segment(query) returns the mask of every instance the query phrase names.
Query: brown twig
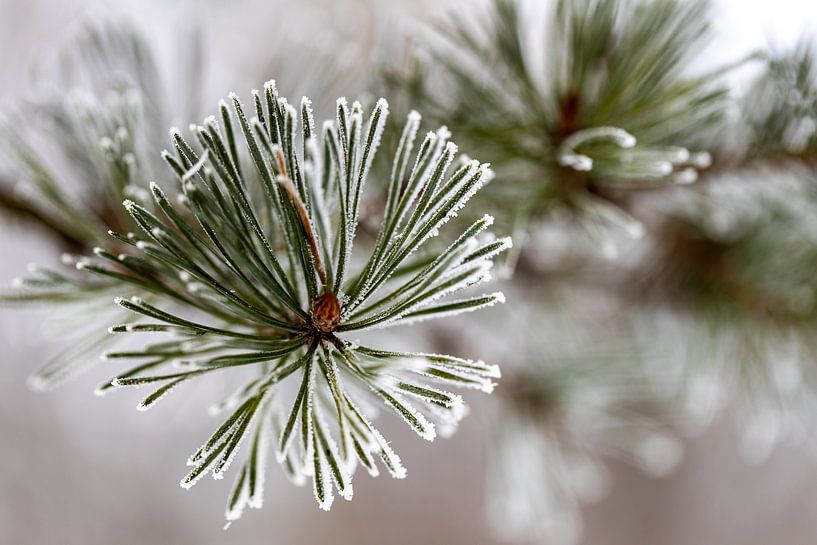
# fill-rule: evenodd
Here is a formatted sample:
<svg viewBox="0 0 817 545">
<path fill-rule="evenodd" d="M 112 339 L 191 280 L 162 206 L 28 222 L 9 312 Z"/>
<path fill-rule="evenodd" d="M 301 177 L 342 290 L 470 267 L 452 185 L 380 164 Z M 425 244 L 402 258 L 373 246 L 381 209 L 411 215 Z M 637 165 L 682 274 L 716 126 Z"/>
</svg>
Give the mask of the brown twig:
<svg viewBox="0 0 817 545">
<path fill-rule="evenodd" d="M 278 177 L 278 182 L 286 191 L 298 215 L 306 236 L 310 251 L 312 255 L 315 269 L 324 287 L 327 285 L 327 276 L 320 257 L 320 253 L 318 249 L 317 242 L 306 207 L 296 190 L 292 181 L 287 175 L 282 149 L 276 148 L 275 155 L 280 173 Z"/>
<path fill-rule="evenodd" d="M 15 196 L 11 184 L 4 180 L 0 180 L 0 209 L 5 214 L 19 218 L 41 226 L 52 236 L 56 238 L 65 251 L 77 252 L 88 249 L 87 243 L 68 232 L 57 222 L 53 218 L 39 210 L 26 204 Z"/>
</svg>

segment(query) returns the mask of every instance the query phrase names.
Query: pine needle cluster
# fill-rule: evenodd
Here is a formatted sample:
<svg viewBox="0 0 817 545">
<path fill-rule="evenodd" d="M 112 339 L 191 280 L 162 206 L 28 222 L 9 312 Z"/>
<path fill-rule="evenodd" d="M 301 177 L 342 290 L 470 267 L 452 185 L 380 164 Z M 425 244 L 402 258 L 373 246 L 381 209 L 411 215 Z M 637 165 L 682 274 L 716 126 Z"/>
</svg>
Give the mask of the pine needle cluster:
<svg viewBox="0 0 817 545">
<path fill-rule="evenodd" d="M 353 474 L 358 465 L 377 476 L 379 462 L 397 479 L 406 475 L 399 457 L 373 423 L 373 400 L 388 407 L 424 440 L 452 432 L 467 410 L 456 387 L 491 392 L 499 367 L 447 355 L 387 350 L 360 345 L 352 336 L 367 330 L 417 322 L 477 310 L 505 300 L 501 293 L 452 295 L 489 281 L 493 259 L 511 246 L 510 239 L 490 236 L 491 216 L 484 215 L 442 246 L 440 231 L 493 176 L 487 164 L 459 157 L 445 128 L 418 138 L 421 116 L 409 112 L 393 160 L 380 229 L 371 243 L 356 244 L 364 191 L 389 113 L 387 101 L 380 99 L 367 116 L 361 103 L 338 99 L 335 119 L 316 127 L 310 100 L 304 97 L 297 110 L 268 82 L 262 92 L 253 91 L 250 115 L 236 95 L 220 103 L 218 114 L 190 127 L 191 141 L 172 128 L 172 150 L 160 154 L 172 174 L 145 186 L 134 151 L 128 147 L 128 125 L 119 126 L 117 102 L 91 109 L 76 125 L 89 132 L 84 142 L 105 160 L 93 181 L 104 183 L 105 199 L 121 199 L 123 214 L 97 220 L 84 209 L 64 207 L 66 214 L 87 219 L 82 244 L 96 244 L 91 255 L 69 255 L 63 259 L 76 273 L 37 268 L 3 299 L 9 302 L 82 303 L 86 312 L 74 316 L 94 322 L 91 304 L 114 299 L 121 313 L 104 340 L 136 336 L 141 347 L 106 351 L 105 360 L 134 363 L 97 389 L 99 395 L 121 388 L 153 387 L 137 408 L 147 411 L 172 391 L 205 376 L 236 372 L 247 378 L 244 386 L 212 409 L 227 414 L 222 424 L 189 459 L 191 469 L 180 484 L 187 489 L 208 473 L 220 480 L 244 444 L 248 453 L 239 470 L 226 514 L 228 520 L 238 519 L 245 507 L 261 507 L 266 457 L 272 440 L 276 457 L 296 484 L 311 478 L 316 501 L 328 510 L 335 493 L 351 500 Z M 34 384 L 48 388 L 72 374 L 76 366 L 60 359 L 35 376 Z M 57 207 L 67 190 L 43 172 L 34 184 Z M 86 363 L 97 344 L 84 344 L 75 359 Z M 31 171 L 41 172 L 40 162 L 24 161 Z M 102 136 L 110 128 L 115 138 Z"/>
</svg>

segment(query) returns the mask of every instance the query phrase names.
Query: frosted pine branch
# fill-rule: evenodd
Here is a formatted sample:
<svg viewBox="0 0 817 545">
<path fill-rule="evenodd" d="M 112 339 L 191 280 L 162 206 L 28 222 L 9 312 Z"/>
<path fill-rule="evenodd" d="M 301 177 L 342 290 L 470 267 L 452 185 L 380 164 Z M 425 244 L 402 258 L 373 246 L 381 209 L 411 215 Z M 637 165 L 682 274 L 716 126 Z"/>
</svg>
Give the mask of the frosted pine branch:
<svg viewBox="0 0 817 545">
<path fill-rule="evenodd" d="M 223 423 L 192 456 L 181 487 L 190 488 L 208 473 L 220 480 L 246 450 L 227 508 L 227 520 L 236 520 L 246 507 L 261 507 L 267 444 L 275 443 L 276 457 L 296 484 L 311 478 L 316 500 L 322 509 L 330 509 L 335 495 L 352 498 L 352 477 L 358 464 L 377 475 L 377 459 L 393 477 L 405 477 L 404 466 L 365 412 L 357 399 L 361 394 L 388 407 L 417 434 L 430 442 L 441 432 L 450 433 L 467 411 L 455 389 L 470 388 L 491 392 L 498 367 L 448 356 L 387 351 L 360 346 L 344 338 L 347 333 L 460 314 L 504 301 L 501 293 L 448 297 L 489 280 L 493 258 L 511 246 L 510 238 L 496 240 L 484 233 L 492 218 L 478 220 L 450 245 L 435 246 L 442 229 L 491 176 L 487 164 L 455 161 L 457 150 L 444 129 L 428 135 L 415 155 L 412 145 L 421 117 L 411 112 L 398 150 L 381 232 L 368 257 L 356 238 L 364 189 L 389 111 L 387 102 L 381 98 L 367 116 L 362 105 L 339 100 L 336 119 L 326 123 L 318 136 L 308 100 L 301 101 L 300 114 L 278 95 L 274 82 L 268 82 L 262 92 L 255 91 L 249 111 L 235 94 L 220 105 L 220 115 L 190 126 L 190 140 L 176 129 L 170 130 L 171 150 L 163 154 L 176 183 L 148 185 L 148 199 L 124 199 L 123 206 L 136 232 L 111 232 L 112 244 L 76 261 L 81 278 L 64 280 L 54 273 L 68 295 L 89 278 L 128 296 L 115 298 L 128 320 L 110 327 L 112 335 L 150 335 L 141 349 L 107 352 L 107 360 L 139 362 L 97 388 L 100 395 L 120 388 L 154 388 L 137 407 L 146 411 L 174 392 L 182 392 L 204 376 L 240 372 L 248 383 L 216 409 L 230 412 Z M 422 249 L 426 259 L 418 268 L 414 256 Z"/>
</svg>

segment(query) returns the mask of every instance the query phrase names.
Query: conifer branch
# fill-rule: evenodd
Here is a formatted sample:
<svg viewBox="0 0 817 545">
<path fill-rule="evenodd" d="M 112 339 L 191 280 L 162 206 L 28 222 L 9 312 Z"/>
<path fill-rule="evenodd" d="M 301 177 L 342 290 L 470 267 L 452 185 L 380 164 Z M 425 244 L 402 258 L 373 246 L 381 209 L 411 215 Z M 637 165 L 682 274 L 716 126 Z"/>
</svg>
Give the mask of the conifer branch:
<svg viewBox="0 0 817 545">
<path fill-rule="evenodd" d="M 256 368 L 256 374 L 218 409 L 234 411 L 190 460 L 191 470 L 180 482 L 187 489 L 209 472 L 218 480 L 225 474 L 241 444 L 250 443 L 249 455 L 241 468 L 226 512 L 229 522 L 238 518 L 244 508 L 261 506 L 266 443 L 275 435 L 278 457 L 296 483 L 311 477 L 316 500 L 323 509 L 331 507 L 334 491 L 351 500 L 353 472 L 358 464 L 377 475 L 376 457 L 395 478 L 406 475 L 399 458 L 371 422 L 357 399 L 360 391 L 388 406 L 422 438 L 433 441 L 439 429 L 450 432 L 464 415 L 463 399 L 448 388 L 475 388 L 489 393 L 499 372 L 496 366 L 449 356 L 395 352 L 363 347 L 344 339 L 347 332 L 390 326 L 480 309 L 505 300 L 499 292 L 450 300 L 449 296 L 488 281 L 493 258 L 511 246 L 509 238 L 495 243 L 482 232 L 491 222 L 483 219 L 444 250 L 431 247 L 446 222 L 469 201 L 490 175 L 487 165 L 465 161 L 450 172 L 457 146 L 430 138 L 408 172 L 408 188 L 393 187 L 400 198 L 400 215 L 369 259 L 354 243 L 363 191 L 388 113 L 388 104 L 381 98 L 367 118 L 362 104 L 338 101 L 338 117 L 316 135 L 308 100 L 302 101 L 301 117 L 278 93 L 274 82 L 266 83 L 263 94 L 254 91 L 254 112 L 250 117 L 236 94 L 221 104 L 220 123 L 213 116 L 190 128 L 195 144 L 174 128 L 170 132 L 173 151 L 162 155 L 176 181 L 163 187 L 151 181 L 147 198 L 124 200 L 127 222 L 135 226 L 134 232 L 109 232 L 112 242 L 75 261 L 78 277 L 43 270 L 46 279 L 29 279 L 5 299 L 85 300 L 93 295 L 120 293 L 114 302 L 125 311 L 125 320 L 108 328 L 111 334 L 155 337 L 138 350 L 108 351 L 107 360 L 135 363 L 96 389 L 100 395 L 122 387 L 154 387 L 137 408 L 149 410 L 170 393 L 204 377 Z M 396 275 L 421 248 L 439 256 L 424 267 Z M 406 162 L 411 150 L 403 146 L 394 160 Z M 419 115 L 413 112 L 406 124 L 417 131 Z M 53 375 L 50 371 L 40 376 L 45 385 Z M 297 383 L 294 399 L 286 392 Z M 297 122 L 304 124 L 298 140 Z"/>
</svg>

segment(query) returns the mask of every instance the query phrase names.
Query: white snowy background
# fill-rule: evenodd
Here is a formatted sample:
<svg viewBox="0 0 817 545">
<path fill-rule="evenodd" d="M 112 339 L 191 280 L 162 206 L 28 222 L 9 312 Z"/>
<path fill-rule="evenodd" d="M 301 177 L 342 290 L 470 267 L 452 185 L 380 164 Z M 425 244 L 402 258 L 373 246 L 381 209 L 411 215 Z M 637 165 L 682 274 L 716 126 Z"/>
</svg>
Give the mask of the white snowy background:
<svg viewBox="0 0 817 545">
<path fill-rule="evenodd" d="M 33 393 L 25 387 L 25 377 L 58 348 L 47 339 L 40 317 L 17 311 L 2 311 L 0 321 L 0 545 L 260 544 L 289 545 L 328 543 L 364 545 L 492 544 L 483 522 L 484 461 L 481 449 L 486 421 L 477 410 L 453 438 L 428 445 L 392 422 L 386 426 L 410 471 L 406 481 L 358 476 L 354 502 L 337 502 L 330 513 L 318 511 L 309 489 L 293 488 L 272 465 L 264 510 L 250 512 L 227 532 L 221 532 L 223 506 L 229 483 L 207 480 L 188 493 L 177 486 L 188 454 L 212 429 L 213 423 L 202 410 L 218 391 L 218 385 L 201 383 L 193 396 L 180 397 L 146 414 L 134 411 L 138 398 L 126 392 L 100 400 L 90 391 L 107 374 L 103 368 L 52 393 Z M 296 58 L 293 66 L 310 61 L 288 46 L 321 34 L 320 25 L 331 25 L 352 43 L 349 54 L 366 54 L 376 35 L 413 19 L 441 16 L 446 6 L 468 5 L 468 0 L 322 0 L 282 2 L 271 0 L 199 1 L 123 0 L 0 0 L 0 102 L 22 94 L 30 84 L 35 60 L 59 44 L 66 31 L 90 15 L 104 14 L 130 17 L 149 30 L 158 47 L 173 52 L 174 37 L 196 24 L 209 25 L 207 46 L 213 59 L 205 93 L 208 104 L 231 89 L 243 91 L 261 83 L 269 57 L 287 51 Z M 732 427 L 724 421 L 690 444 L 681 468 L 666 479 L 649 479 L 632 469 L 613 463 L 613 490 L 606 499 L 585 509 L 585 545 L 811 545 L 817 535 L 817 460 L 802 448 L 779 448 L 767 463 L 753 468 L 740 460 Z M 712 46 L 711 60 L 727 59 L 761 44 L 791 45 L 804 31 L 817 31 L 817 3 L 812 0 L 721 0 L 717 5 L 719 41 Z M 55 252 L 42 234 L 0 217 L 0 284 L 24 272 L 27 262 L 51 263 Z"/>
</svg>

